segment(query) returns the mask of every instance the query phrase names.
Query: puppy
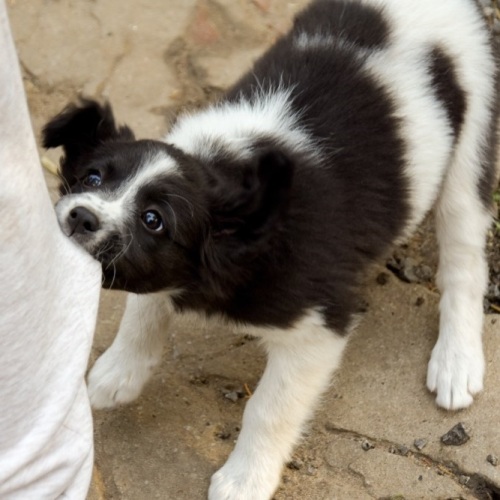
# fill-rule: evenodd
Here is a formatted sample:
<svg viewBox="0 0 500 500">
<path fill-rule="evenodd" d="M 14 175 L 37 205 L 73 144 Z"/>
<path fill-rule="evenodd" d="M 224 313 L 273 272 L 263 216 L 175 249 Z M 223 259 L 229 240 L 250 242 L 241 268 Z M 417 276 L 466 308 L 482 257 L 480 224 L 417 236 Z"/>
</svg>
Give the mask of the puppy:
<svg viewBox="0 0 500 500">
<path fill-rule="evenodd" d="M 44 127 L 44 147 L 64 147 L 61 169 L 64 195 L 55 208 L 63 231 L 102 263 L 104 286 L 131 292 L 117 338 L 92 369 L 88 378 L 90 399 L 95 408 L 110 407 L 136 399 L 159 359 L 171 316 L 186 311 L 217 317 L 260 338 L 269 358 L 260 384 L 246 406 L 241 434 L 226 464 L 211 479 L 209 499 L 270 499 L 280 480 L 280 471 L 338 364 L 359 311 L 359 288 L 365 269 L 413 231 L 435 203 L 440 256 L 437 282 L 441 292 L 439 336 L 430 359 L 426 384 L 441 408 L 466 408 L 483 386 L 482 301 L 488 275 L 484 252 L 494 171 L 496 67 L 487 30 L 474 0 L 316 0 L 296 18 L 294 25 L 217 104 L 179 118 L 164 141 L 136 140 L 128 126 L 116 126 L 111 107 L 87 100 L 68 107 Z"/>
</svg>

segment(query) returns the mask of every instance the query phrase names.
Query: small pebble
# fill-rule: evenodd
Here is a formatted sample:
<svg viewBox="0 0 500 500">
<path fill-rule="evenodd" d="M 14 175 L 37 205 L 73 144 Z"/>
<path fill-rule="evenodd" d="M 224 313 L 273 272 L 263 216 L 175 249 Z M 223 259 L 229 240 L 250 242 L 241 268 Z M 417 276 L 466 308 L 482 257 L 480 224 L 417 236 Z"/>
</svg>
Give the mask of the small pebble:
<svg viewBox="0 0 500 500">
<path fill-rule="evenodd" d="M 499 461 L 498 457 L 492 454 L 489 454 L 487 457 L 487 461 L 492 465 L 496 467 L 497 466 Z"/>
<path fill-rule="evenodd" d="M 389 277 L 388 273 L 382 272 L 377 276 L 376 281 L 379 285 L 384 285 L 388 283 Z"/>
<path fill-rule="evenodd" d="M 470 438 L 464 427 L 463 423 L 461 422 L 457 424 L 445 434 L 441 438 L 441 442 L 446 445 L 460 446 L 466 443 Z"/>
<path fill-rule="evenodd" d="M 415 269 L 415 273 L 418 278 L 423 281 L 429 281 L 433 278 L 433 273 L 432 269 L 428 266 L 423 264 L 419 264 Z"/>
<path fill-rule="evenodd" d="M 406 257 L 408 258 L 403 259 L 401 268 L 400 269 L 400 278 L 410 283 L 414 283 L 419 281 L 416 271 L 418 265 L 416 261 L 410 257 Z"/>
<path fill-rule="evenodd" d="M 364 451 L 367 451 L 376 447 L 371 443 L 368 441 L 366 440 L 362 442 L 361 446 Z"/>
<path fill-rule="evenodd" d="M 420 306 L 424 304 L 425 300 L 423 297 L 418 297 L 415 302 L 416 307 L 417 306 Z"/>
<path fill-rule="evenodd" d="M 309 475 L 313 476 L 316 475 L 317 471 L 317 469 L 316 467 L 312 465 L 308 465 L 306 473 Z"/>
<path fill-rule="evenodd" d="M 414 259 L 410 257 L 401 258 L 400 256 L 395 254 L 386 263 L 386 267 L 390 270 L 403 281 L 410 283 L 417 283 L 429 281 L 432 279 L 433 274 L 432 270 L 429 266 L 419 263 Z"/>
<path fill-rule="evenodd" d="M 303 466 L 304 465 L 302 461 L 299 459 L 295 459 L 287 463 L 287 467 L 290 469 L 295 470 L 300 470 Z"/>
<path fill-rule="evenodd" d="M 399 453 L 403 456 L 407 456 L 409 452 L 409 448 L 404 445 L 400 445 L 398 448 Z"/>
<path fill-rule="evenodd" d="M 459 483 L 463 485 L 465 485 L 469 482 L 470 478 L 470 477 L 465 475 L 461 475 L 459 478 Z"/>
<path fill-rule="evenodd" d="M 238 398 L 238 393 L 235 391 L 231 391 L 224 394 L 224 397 L 230 400 L 235 403 L 238 401 L 239 397 Z"/>
<path fill-rule="evenodd" d="M 427 440 L 422 438 L 423 439 L 415 439 L 414 444 L 415 448 L 420 451 L 427 445 Z"/>
<path fill-rule="evenodd" d="M 389 448 L 389 452 L 393 454 L 404 456 L 407 456 L 409 452 L 410 451 L 408 447 L 404 445 L 394 445 Z"/>
</svg>

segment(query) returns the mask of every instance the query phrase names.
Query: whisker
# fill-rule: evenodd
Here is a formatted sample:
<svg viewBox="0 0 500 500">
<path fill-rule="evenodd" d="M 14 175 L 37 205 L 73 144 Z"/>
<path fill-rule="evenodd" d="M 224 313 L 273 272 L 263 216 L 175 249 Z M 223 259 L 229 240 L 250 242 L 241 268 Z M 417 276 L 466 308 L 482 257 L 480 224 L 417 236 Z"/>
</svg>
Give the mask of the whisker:
<svg viewBox="0 0 500 500">
<path fill-rule="evenodd" d="M 67 195 L 71 193 L 71 189 L 69 184 L 62 174 L 58 171 L 57 174 L 57 176 L 61 183 L 63 188 L 64 188 L 64 195 Z"/>
<path fill-rule="evenodd" d="M 138 310 L 139 326 L 139 332 L 137 333 L 141 334 L 144 332 L 143 319 L 143 312 L 140 307 L 140 303 L 139 298 L 137 295 L 136 298 L 138 306 Z"/>
<path fill-rule="evenodd" d="M 194 205 L 186 198 L 180 195 L 172 194 L 167 194 L 168 197 L 174 197 L 178 198 L 182 200 L 190 207 L 191 211 L 191 217 L 194 217 Z"/>
<path fill-rule="evenodd" d="M 129 233 L 130 240 L 127 245 L 122 248 L 118 253 L 110 262 L 106 267 L 105 270 L 107 270 L 111 264 L 115 267 L 115 273 L 116 271 L 116 267 L 114 263 L 125 254 L 131 245 L 133 241 L 133 237 L 132 233 Z"/>
<path fill-rule="evenodd" d="M 99 249 L 95 256 L 96 260 L 100 260 L 100 257 L 113 247 L 112 246 L 111 242 L 108 241 L 103 247 Z"/>
<path fill-rule="evenodd" d="M 113 277 L 111 283 L 108 288 L 110 290 L 111 290 L 115 280 L 116 276 L 116 267 L 114 263 L 113 265 Z"/>
<path fill-rule="evenodd" d="M 172 207 L 171 204 L 166 201 L 165 202 L 171 211 L 173 215 L 174 223 L 174 233 L 172 238 L 175 239 L 176 234 L 177 230 L 177 218 L 175 212 Z"/>
</svg>

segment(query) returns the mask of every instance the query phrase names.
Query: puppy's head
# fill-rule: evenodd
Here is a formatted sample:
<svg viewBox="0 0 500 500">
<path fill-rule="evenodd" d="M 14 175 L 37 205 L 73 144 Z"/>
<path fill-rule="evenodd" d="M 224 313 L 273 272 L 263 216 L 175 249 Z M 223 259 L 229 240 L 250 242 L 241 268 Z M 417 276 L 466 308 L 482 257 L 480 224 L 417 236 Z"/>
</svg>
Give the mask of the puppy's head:
<svg viewBox="0 0 500 500">
<path fill-rule="evenodd" d="M 110 106 L 87 100 L 68 107 L 46 125 L 43 131 L 44 146 L 48 148 L 63 146 L 64 155 L 61 159 L 62 197 L 55 208 L 62 231 L 102 263 L 105 286 L 143 293 L 166 289 L 181 291 L 204 283 L 222 294 L 225 287 L 244 279 L 245 272 L 238 272 L 238 263 L 244 263 L 262 252 L 286 204 L 285 200 L 291 181 L 291 165 L 284 155 L 265 145 L 259 145 L 250 156 L 243 160 L 220 152 L 210 161 L 197 159 L 162 141 L 136 140 L 128 126 L 117 127 Z"/>
</svg>

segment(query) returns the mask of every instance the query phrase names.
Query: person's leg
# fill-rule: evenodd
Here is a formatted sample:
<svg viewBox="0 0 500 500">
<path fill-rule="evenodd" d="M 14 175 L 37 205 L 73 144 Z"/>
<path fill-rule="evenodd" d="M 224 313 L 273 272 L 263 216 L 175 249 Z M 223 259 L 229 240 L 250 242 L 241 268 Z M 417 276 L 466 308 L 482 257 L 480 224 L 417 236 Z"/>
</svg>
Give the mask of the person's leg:
<svg viewBox="0 0 500 500">
<path fill-rule="evenodd" d="M 59 229 L 43 178 L 28 113 L 21 77 L 9 27 L 4 2 L 0 0 L 0 297 L 0 399 L 2 407 L 0 414 L 0 498 L 86 498 L 92 467 L 92 421 L 84 378 L 96 318 L 101 274 L 99 265 L 67 239 Z"/>
</svg>

